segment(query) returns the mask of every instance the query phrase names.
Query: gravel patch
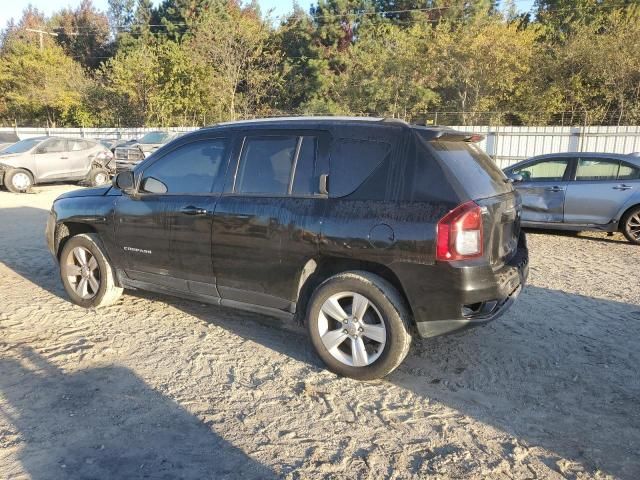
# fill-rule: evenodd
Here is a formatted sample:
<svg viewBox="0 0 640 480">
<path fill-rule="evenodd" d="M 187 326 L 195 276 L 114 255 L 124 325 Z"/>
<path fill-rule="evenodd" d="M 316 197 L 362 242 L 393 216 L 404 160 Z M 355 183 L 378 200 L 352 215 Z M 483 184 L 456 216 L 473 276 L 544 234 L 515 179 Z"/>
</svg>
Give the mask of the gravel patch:
<svg viewBox="0 0 640 480">
<path fill-rule="evenodd" d="M 416 340 L 405 363 L 387 379 L 366 383 L 340 378 L 324 370 L 301 329 L 270 318 L 149 293 L 129 292 L 113 307 L 87 311 L 68 302 L 58 278 L 57 268 L 44 245 L 44 224 L 53 198 L 75 186 L 38 187 L 31 196 L 0 192 L 0 478 L 373 478 L 557 478 L 640 478 L 640 284 L 640 248 L 626 243 L 620 235 L 530 233 L 531 271 L 529 284 L 509 313 L 485 327 L 431 340 Z"/>
</svg>

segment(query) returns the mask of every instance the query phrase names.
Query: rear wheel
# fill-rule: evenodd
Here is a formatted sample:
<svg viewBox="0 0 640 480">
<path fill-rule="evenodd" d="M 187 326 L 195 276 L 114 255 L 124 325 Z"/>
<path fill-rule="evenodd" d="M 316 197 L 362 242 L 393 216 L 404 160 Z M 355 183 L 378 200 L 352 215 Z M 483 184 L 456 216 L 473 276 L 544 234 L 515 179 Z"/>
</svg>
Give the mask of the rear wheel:
<svg viewBox="0 0 640 480">
<path fill-rule="evenodd" d="M 34 182 L 33 178 L 30 172 L 26 170 L 22 169 L 12 169 L 7 171 L 5 175 L 4 180 L 5 185 L 9 191 L 15 193 L 19 193 L 28 191 Z"/>
<path fill-rule="evenodd" d="M 628 212 L 625 215 L 622 222 L 622 232 L 628 240 L 632 243 L 640 245 L 640 206 L 638 206 L 633 208 Z"/>
<path fill-rule="evenodd" d="M 319 355 L 330 370 L 338 374 L 361 380 L 369 380 L 383 377 L 393 371 L 404 359 L 408 353 L 411 340 L 408 327 L 409 319 L 408 311 L 400 294 L 390 283 L 378 276 L 367 272 L 353 271 L 339 274 L 329 278 L 318 287 L 313 294 L 308 309 L 307 326 L 311 341 Z"/>
<path fill-rule="evenodd" d="M 82 234 L 71 237 L 65 244 L 60 256 L 60 274 L 63 285 L 71 300 L 75 303 L 86 308 L 106 306 L 113 304 L 120 298 L 123 289 L 115 285 L 115 278 L 113 269 L 103 252 L 99 238 L 94 234 Z"/>
</svg>

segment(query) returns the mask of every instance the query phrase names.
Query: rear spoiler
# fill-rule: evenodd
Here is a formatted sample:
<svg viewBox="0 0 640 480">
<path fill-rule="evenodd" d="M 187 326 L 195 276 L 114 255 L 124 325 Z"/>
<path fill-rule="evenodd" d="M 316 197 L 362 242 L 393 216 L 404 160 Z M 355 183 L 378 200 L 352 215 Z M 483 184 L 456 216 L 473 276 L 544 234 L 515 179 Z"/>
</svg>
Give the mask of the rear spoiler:
<svg viewBox="0 0 640 480">
<path fill-rule="evenodd" d="M 419 132 L 423 139 L 430 142 L 438 141 L 457 142 L 464 142 L 473 143 L 482 141 L 485 137 L 482 135 L 471 133 L 458 131 L 447 127 L 444 127 L 439 129 L 420 129 Z"/>
<path fill-rule="evenodd" d="M 472 143 L 476 143 L 482 141 L 485 137 L 482 135 L 476 134 L 472 134 L 451 130 L 453 131 L 443 131 L 437 132 L 435 136 L 428 141 L 462 141 Z"/>
</svg>

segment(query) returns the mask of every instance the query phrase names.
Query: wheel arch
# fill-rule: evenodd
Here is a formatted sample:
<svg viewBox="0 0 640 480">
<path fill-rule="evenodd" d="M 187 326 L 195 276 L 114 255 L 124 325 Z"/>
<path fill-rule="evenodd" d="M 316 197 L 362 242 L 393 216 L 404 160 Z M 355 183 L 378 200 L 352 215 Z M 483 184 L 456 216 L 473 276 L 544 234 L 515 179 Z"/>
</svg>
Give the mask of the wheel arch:
<svg viewBox="0 0 640 480">
<path fill-rule="evenodd" d="M 634 200 L 631 204 L 624 207 L 621 210 L 622 213 L 618 215 L 618 226 L 617 230 L 621 232 L 624 227 L 623 222 L 630 211 L 636 208 L 640 207 L 640 198 L 634 198 Z"/>
<path fill-rule="evenodd" d="M 74 236 L 85 233 L 92 233 L 97 234 L 96 228 L 86 223 L 71 221 L 64 221 L 57 224 L 56 227 L 54 237 L 56 258 L 60 261 L 60 255 L 65 244 L 68 240 Z"/>
<path fill-rule="evenodd" d="M 38 183 L 38 179 L 37 179 L 35 174 L 34 173 L 30 168 L 24 167 L 18 167 L 12 166 L 6 170 L 5 175 L 9 172 L 12 171 L 19 170 L 23 170 L 27 172 L 31 177 L 32 181 L 32 185 L 36 185 Z"/>
<path fill-rule="evenodd" d="M 301 271 L 295 296 L 296 304 L 296 319 L 300 324 L 304 322 L 309 301 L 316 287 L 330 277 L 343 272 L 356 270 L 368 272 L 377 275 L 386 280 L 397 289 L 403 300 L 412 318 L 411 323 L 413 323 L 413 314 L 410 303 L 400 280 L 396 274 L 387 266 L 379 263 L 361 260 L 356 260 L 330 256 L 326 257 L 316 258 L 308 260 Z"/>
</svg>

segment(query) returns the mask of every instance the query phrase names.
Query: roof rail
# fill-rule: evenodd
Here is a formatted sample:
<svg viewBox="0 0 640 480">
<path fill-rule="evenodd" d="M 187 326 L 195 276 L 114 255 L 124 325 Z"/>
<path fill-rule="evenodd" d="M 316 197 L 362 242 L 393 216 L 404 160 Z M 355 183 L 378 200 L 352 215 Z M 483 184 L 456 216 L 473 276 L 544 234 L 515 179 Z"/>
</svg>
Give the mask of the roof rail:
<svg viewBox="0 0 640 480">
<path fill-rule="evenodd" d="M 277 116 L 253 119 L 237 120 L 221 122 L 208 126 L 210 127 L 228 125 L 262 123 L 285 121 L 302 121 L 327 120 L 350 121 L 373 122 L 382 121 L 386 119 L 379 117 L 369 117 L 347 116 L 306 116 L 303 115 L 299 116 Z"/>
<path fill-rule="evenodd" d="M 379 120 L 383 123 L 394 123 L 402 125 L 409 125 L 409 123 L 403 120 L 396 118 L 388 118 L 386 117 Z"/>
</svg>

